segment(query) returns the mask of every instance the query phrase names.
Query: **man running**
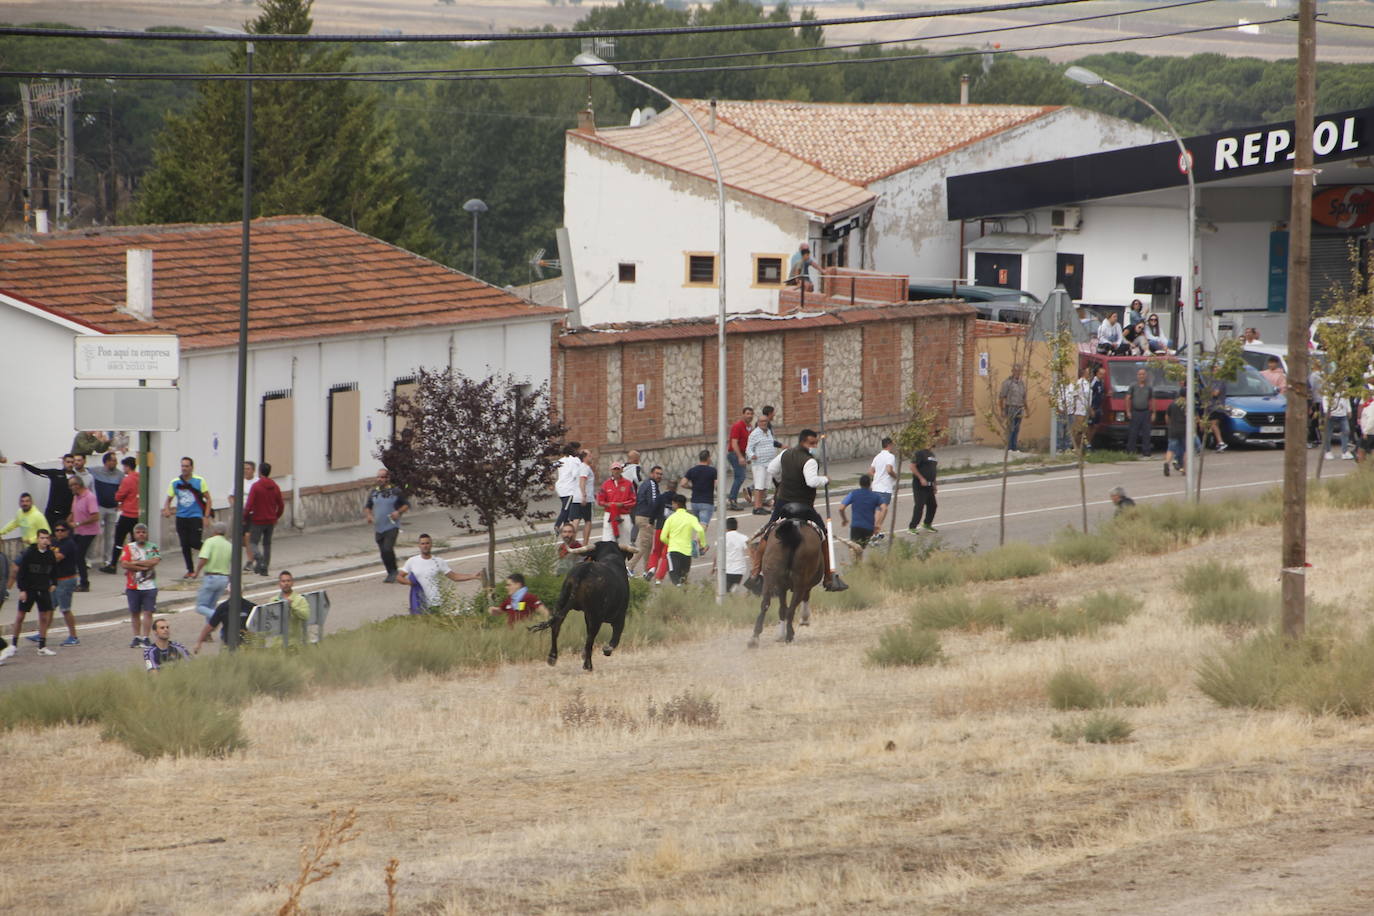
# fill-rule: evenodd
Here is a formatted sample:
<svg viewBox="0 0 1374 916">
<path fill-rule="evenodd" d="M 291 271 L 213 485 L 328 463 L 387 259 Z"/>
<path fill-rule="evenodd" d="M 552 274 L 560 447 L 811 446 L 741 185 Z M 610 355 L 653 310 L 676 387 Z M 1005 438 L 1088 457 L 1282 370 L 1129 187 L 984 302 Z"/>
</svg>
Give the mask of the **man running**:
<svg viewBox="0 0 1374 916">
<path fill-rule="evenodd" d="M 811 522 L 817 527 L 822 539 L 821 550 L 826 569 L 823 584 L 826 591 L 842 591 L 848 588 L 836 571 L 831 569 L 825 524 L 814 508 L 818 488 L 828 485 L 828 478 L 820 473 L 819 464 L 813 453 L 820 438 L 814 430 L 803 429 L 799 434 L 797 444 L 780 453 L 773 459 L 768 468 L 769 476 L 778 480 L 774 508 L 769 521 L 757 536 L 750 586 L 755 589 L 761 581 L 761 566 L 768 535 L 777 519 L 784 516 Z"/>
<path fill-rule="evenodd" d="M 421 534 L 418 540 L 419 555 L 410 558 L 398 572 L 398 580 L 401 584 L 410 586 L 409 610 L 411 614 L 442 613 L 443 596 L 439 581 L 442 576 L 454 582 L 480 580 L 480 574 L 463 574 L 452 571 L 445 559 L 432 555 L 433 539 L 427 534 Z"/>
<path fill-rule="evenodd" d="M 153 623 L 153 639 L 144 650 L 145 668 L 149 673 L 157 673 L 163 664 L 191 658 L 191 654 L 184 645 L 170 640 L 170 624 L 166 617 L 158 617 Z"/>
<path fill-rule="evenodd" d="M 53 571 L 58 561 L 50 545 L 50 532 L 45 529 L 37 532 L 35 543 L 26 549 L 11 571 L 12 583 L 18 590 L 17 614 L 13 630 L 13 642 L 17 645 L 24 620 L 28 612 L 37 607 L 39 620 L 39 634 L 37 654 L 41 656 L 53 656 L 58 654 L 46 645 L 47 632 L 52 620 L 53 604 L 52 597 L 53 585 Z"/>
<path fill-rule="evenodd" d="M 189 457 L 183 457 L 180 462 L 180 475 L 169 484 L 162 515 L 169 518 L 175 513 L 175 525 L 186 569 L 185 579 L 194 579 L 194 557 L 202 545 L 205 519 L 210 517 L 213 508 L 211 495 L 204 478 L 194 473 L 194 460 Z"/>
</svg>

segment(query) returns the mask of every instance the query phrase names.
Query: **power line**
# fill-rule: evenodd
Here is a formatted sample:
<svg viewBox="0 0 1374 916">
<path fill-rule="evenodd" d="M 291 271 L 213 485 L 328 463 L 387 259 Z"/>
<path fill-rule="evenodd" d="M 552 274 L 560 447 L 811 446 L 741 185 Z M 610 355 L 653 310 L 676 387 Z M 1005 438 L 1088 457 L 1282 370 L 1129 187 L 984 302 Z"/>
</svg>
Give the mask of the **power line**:
<svg viewBox="0 0 1374 916">
<path fill-rule="evenodd" d="M 0 26 L 0 36 L 56 38 L 127 39 L 162 41 L 187 41 L 313 43 L 482 42 L 610 38 L 719 33 L 821 27 L 889 22 L 1020 10 L 1089 2 L 1089 0 L 1020 0 L 1013 2 L 989 5 L 825 19 L 696 26 L 676 26 L 645 29 L 615 29 L 560 32 L 468 33 L 411 35 L 397 34 L 266 34 L 246 33 L 230 34 L 187 32 L 136 32 L 124 30 L 81 30 L 15 26 Z"/>
<path fill-rule="evenodd" d="M 142 81 L 157 80 L 197 81 L 314 82 L 322 81 L 367 82 L 465 81 L 488 80 L 585 78 L 586 74 L 565 65 L 549 65 L 546 72 L 503 72 L 487 68 L 471 68 L 448 70 L 289 73 L 247 75 L 239 73 L 71 73 L 54 73 L 43 71 L 0 71 L 0 78 L 50 78 L 54 77 Z M 953 59 L 972 56 L 1001 55 L 1177 37 L 1239 28 L 1235 23 L 1182 29 L 1161 33 L 1069 41 L 1013 48 L 985 48 L 936 53 L 871 57 L 848 56 L 825 60 L 701 67 L 668 68 L 625 72 L 644 76 L 752 71 Z M 1255 26 L 1292 21 L 1291 17 L 1285 16 L 1246 23 Z"/>
<path fill-rule="evenodd" d="M 1334 20 L 1320 17 L 1316 20 L 1318 24 L 1326 24 L 1361 29 L 1374 29 L 1374 24 L 1368 24 Z"/>
</svg>

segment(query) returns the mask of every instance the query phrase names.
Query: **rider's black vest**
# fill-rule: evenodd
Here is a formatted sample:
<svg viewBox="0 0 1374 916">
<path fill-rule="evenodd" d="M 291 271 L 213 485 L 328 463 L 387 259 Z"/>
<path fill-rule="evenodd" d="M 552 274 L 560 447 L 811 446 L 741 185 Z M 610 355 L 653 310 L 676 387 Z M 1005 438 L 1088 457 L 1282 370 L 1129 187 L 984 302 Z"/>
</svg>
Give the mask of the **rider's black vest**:
<svg viewBox="0 0 1374 916">
<path fill-rule="evenodd" d="M 813 508 L 817 493 L 816 488 L 807 485 L 804 473 L 805 464 L 813 458 L 809 451 L 798 445 L 787 449 L 782 455 L 780 479 L 776 496 L 778 504 L 799 503 Z"/>
</svg>

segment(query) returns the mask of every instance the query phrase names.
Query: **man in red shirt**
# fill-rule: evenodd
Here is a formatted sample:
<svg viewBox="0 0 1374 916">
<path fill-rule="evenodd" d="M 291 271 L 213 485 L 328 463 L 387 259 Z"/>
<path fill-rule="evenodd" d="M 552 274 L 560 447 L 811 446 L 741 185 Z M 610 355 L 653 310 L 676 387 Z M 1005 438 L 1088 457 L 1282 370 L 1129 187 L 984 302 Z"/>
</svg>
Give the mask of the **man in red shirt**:
<svg viewBox="0 0 1374 916">
<path fill-rule="evenodd" d="M 100 567 L 101 572 L 109 574 L 117 573 L 123 544 L 131 535 L 134 527 L 138 522 L 140 514 L 140 475 L 137 469 L 137 460 L 132 456 L 127 456 L 121 460 L 125 473 L 116 491 L 115 498 L 119 514 L 115 530 L 112 556 L 107 565 Z"/>
<path fill-rule="evenodd" d="M 741 418 L 732 425 L 729 433 L 727 459 L 731 467 L 733 480 L 728 499 L 728 507 L 734 511 L 740 508 L 737 502 L 738 495 L 749 469 L 749 464 L 746 458 L 748 441 L 753 425 L 754 411 L 752 407 L 745 406 L 742 411 Z"/>
<path fill-rule="evenodd" d="M 259 477 L 254 483 L 245 501 L 244 510 L 244 522 L 248 529 L 249 549 L 248 561 L 257 575 L 266 576 L 270 566 L 272 533 L 275 525 L 284 513 L 284 504 L 280 488 L 271 477 L 271 465 L 264 461 L 259 468 Z"/>
<path fill-rule="evenodd" d="M 637 497 L 633 483 L 623 477 L 623 465 L 617 461 L 611 465 L 611 476 L 605 480 L 596 495 L 596 500 L 606 513 L 603 540 L 614 540 L 623 546 L 629 545 L 630 525 L 628 517 L 635 507 Z"/>
</svg>

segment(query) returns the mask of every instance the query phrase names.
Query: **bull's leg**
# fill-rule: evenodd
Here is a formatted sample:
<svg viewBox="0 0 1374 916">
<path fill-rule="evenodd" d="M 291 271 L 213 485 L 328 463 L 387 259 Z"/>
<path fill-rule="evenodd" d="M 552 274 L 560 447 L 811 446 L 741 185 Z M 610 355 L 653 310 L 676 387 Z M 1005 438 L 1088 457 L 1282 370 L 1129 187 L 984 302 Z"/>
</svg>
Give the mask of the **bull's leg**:
<svg viewBox="0 0 1374 916">
<path fill-rule="evenodd" d="M 625 625 L 625 615 L 621 614 L 618 619 L 612 622 L 612 633 L 610 641 L 603 648 L 603 655 L 610 656 L 615 648 L 617 648 Z"/>
<path fill-rule="evenodd" d="M 587 635 L 583 653 L 583 669 L 587 671 L 593 671 L 592 656 L 595 640 L 601 627 L 601 621 L 599 617 L 595 617 L 590 614 L 586 614 Z"/>
<path fill-rule="evenodd" d="M 551 638 L 550 649 L 547 661 L 550 666 L 555 666 L 558 658 L 558 650 L 557 646 L 560 629 L 565 615 L 560 613 L 555 613 L 548 622 Z"/>
<path fill-rule="evenodd" d="M 759 637 L 762 631 L 765 619 L 771 603 L 771 593 L 766 590 L 761 600 L 761 605 L 760 612 L 757 618 L 752 638 L 748 641 L 748 647 L 757 649 Z"/>
</svg>

